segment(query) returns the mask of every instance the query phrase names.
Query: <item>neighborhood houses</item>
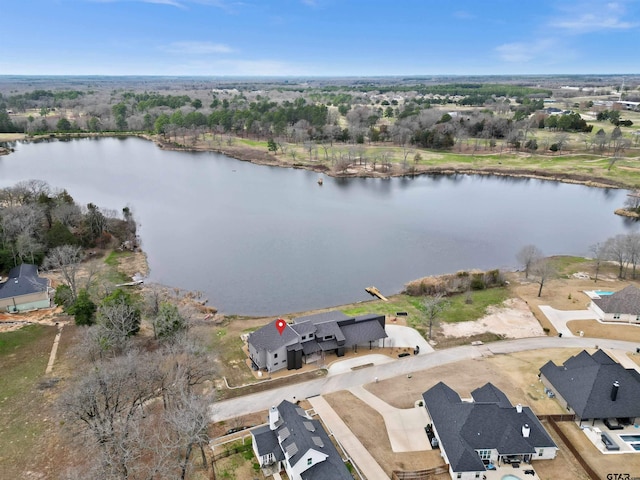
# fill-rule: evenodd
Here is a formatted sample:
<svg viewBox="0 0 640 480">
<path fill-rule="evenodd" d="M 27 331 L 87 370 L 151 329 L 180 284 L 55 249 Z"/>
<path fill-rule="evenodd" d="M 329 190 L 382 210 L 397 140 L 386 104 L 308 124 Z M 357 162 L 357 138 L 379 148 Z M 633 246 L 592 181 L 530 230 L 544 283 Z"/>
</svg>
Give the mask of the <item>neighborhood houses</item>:
<svg viewBox="0 0 640 480">
<path fill-rule="evenodd" d="M 593 295 L 589 308 L 595 312 L 601 321 L 622 322 L 627 323 L 640 324 L 640 289 L 633 285 L 630 285 L 617 292 L 599 292 L 600 294 Z"/>
</svg>

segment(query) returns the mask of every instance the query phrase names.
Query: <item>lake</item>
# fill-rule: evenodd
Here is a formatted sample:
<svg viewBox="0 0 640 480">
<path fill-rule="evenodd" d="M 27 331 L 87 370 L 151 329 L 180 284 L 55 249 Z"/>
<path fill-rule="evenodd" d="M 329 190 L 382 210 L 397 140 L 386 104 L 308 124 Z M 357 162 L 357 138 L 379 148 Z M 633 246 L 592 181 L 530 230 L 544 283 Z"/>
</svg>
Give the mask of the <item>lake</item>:
<svg viewBox="0 0 640 480">
<path fill-rule="evenodd" d="M 324 185 L 318 185 L 319 174 L 303 170 L 262 166 L 236 160 L 220 154 L 164 151 L 151 142 L 136 138 L 106 138 L 15 144 L 15 153 L 0 158 L 0 188 L 31 178 L 46 180 L 53 188 L 65 188 L 80 203 L 94 202 L 98 207 L 119 210 L 130 205 L 140 225 L 139 233 L 150 264 L 150 280 L 203 293 L 210 303 L 226 314 L 277 315 L 370 299 L 364 288 L 375 284 L 385 295 L 400 292 L 406 282 L 420 277 L 466 269 L 517 268 L 515 255 L 525 244 L 534 244 L 546 254 L 586 255 L 590 245 L 637 227 L 612 212 L 624 204 L 626 190 L 602 189 L 539 180 L 465 175 L 383 179 L 363 178 L 349 179 L 324 177 Z"/>
</svg>

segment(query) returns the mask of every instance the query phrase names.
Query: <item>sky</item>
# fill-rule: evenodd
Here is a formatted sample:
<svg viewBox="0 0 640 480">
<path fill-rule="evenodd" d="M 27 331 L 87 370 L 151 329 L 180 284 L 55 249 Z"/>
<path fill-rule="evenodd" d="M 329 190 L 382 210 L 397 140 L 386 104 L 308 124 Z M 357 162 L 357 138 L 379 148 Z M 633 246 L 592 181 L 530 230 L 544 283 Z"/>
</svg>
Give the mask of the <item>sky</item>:
<svg viewBox="0 0 640 480">
<path fill-rule="evenodd" d="M 583 74 L 640 73 L 640 0 L 447 0 L 20 0 L 0 0 L 0 75 L 83 75 L 332 76 Z"/>
</svg>

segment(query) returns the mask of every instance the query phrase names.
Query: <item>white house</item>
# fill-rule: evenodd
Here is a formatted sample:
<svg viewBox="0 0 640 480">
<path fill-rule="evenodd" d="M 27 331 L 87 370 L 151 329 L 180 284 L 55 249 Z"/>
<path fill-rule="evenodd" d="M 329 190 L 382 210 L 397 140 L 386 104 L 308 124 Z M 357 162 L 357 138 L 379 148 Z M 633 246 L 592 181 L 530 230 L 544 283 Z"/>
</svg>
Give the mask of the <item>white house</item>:
<svg viewBox="0 0 640 480">
<path fill-rule="evenodd" d="M 319 421 L 311 419 L 299 406 L 285 400 L 276 407 L 272 406 L 269 412 L 269 424 L 251 430 L 254 453 L 265 475 L 271 475 L 284 469 L 290 480 L 353 480 L 340 455 L 332 443 Z"/>
<path fill-rule="evenodd" d="M 610 295 L 602 295 L 592 299 L 589 308 L 594 311 L 601 321 L 621 322 L 635 324 L 640 324 L 640 290 L 631 284 L 623 289 Z"/>
<path fill-rule="evenodd" d="M 474 401 L 463 401 L 457 393 L 444 383 L 440 382 L 423 394 L 425 406 L 433 423 L 427 429 L 433 437 L 432 444 L 440 446 L 441 455 L 449 466 L 449 472 L 452 479 L 474 480 L 483 478 L 490 465 L 521 462 L 528 463 L 540 459 L 554 459 L 558 448 L 530 408 L 519 405 L 513 407 L 504 393 L 490 383 L 471 392 Z"/>
</svg>

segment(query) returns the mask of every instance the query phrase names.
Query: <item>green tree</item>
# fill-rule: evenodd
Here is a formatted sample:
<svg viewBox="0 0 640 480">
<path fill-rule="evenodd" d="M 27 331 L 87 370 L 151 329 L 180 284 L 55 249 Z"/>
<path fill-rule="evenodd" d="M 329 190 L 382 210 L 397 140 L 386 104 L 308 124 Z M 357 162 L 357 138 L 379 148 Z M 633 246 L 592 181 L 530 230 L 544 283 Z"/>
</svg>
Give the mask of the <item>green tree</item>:
<svg viewBox="0 0 640 480">
<path fill-rule="evenodd" d="M 76 300 L 67 310 L 70 314 L 74 315 L 76 325 L 92 325 L 95 320 L 95 315 L 97 308 L 95 304 L 91 299 L 86 289 L 81 289 L 78 293 Z"/>
<path fill-rule="evenodd" d="M 153 320 L 154 337 L 159 338 L 167 338 L 171 337 L 177 333 L 186 330 L 187 326 L 186 320 L 180 313 L 177 306 L 168 302 L 161 302 L 157 315 Z"/>
<path fill-rule="evenodd" d="M 68 285 L 64 284 L 60 284 L 56 289 L 54 299 L 55 304 L 63 307 L 64 309 L 68 309 L 73 303 L 73 295 L 71 289 Z"/>
<path fill-rule="evenodd" d="M 97 117 L 93 116 L 87 121 L 87 129 L 92 132 L 96 132 L 100 131 L 100 121 Z"/>
<path fill-rule="evenodd" d="M 273 152 L 277 152 L 278 147 L 276 142 L 275 142 L 273 138 L 269 138 L 268 143 L 267 141 L 268 151 Z"/>
<path fill-rule="evenodd" d="M 45 233 L 45 239 L 48 249 L 64 245 L 75 245 L 78 243 L 76 238 L 69 229 L 69 228 L 59 221 L 55 221 L 50 229 Z"/>
<path fill-rule="evenodd" d="M 126 119 L 127 107 L 124 103 L 120 102 L 112 107 L 112 111 L 114 116 L 117 129 L 122 131 L 127 129 L 128 127 Z"/>
<path fill-rule="evenodd" d="M 193 108 L 198 109 L 202 108 L 202 102 L 200 99 L 196 99 L 192 101 L 191 104 Z"/>
<path fill-rule="evenodd" d="M 67 119 L 63 117 L 59 119 L 56 125 L 56 129 L 59 131 L 66 132 L 71 130 L 71 124 L 68 119 Z"/>
</svg>

